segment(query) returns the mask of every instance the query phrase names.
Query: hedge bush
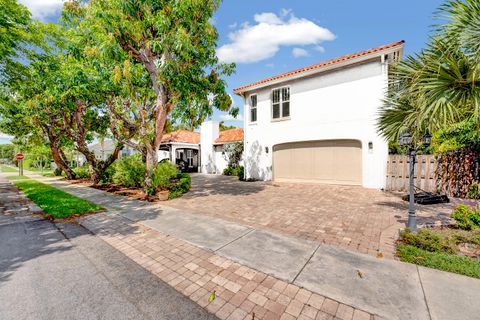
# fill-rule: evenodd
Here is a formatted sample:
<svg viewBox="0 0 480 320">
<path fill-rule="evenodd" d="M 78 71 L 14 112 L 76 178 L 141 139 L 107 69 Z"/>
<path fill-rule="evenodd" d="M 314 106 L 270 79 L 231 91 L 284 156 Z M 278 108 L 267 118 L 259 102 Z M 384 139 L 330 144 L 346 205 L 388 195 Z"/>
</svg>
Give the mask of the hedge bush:
<svg viewBox="0 0 480 320">
<path fill-rule="evenodd" d="M 74 168 L 73 170 L 75 173 L 77 178 L 82 179 L 90 179 L 90 172 L 88 166 L 82 166 L 80 167 Z"/>
<path fill-rule="evenodd" d="M 158 164 L 155 169 L 152 178 L 152 183 L 155 191 L 170 190 L 172 185 L 172 180 L 177 178 L 180 173 L 179 169 L 175 165 L 168 161 L 166 161 Z"/>
<path fill-rule="evenodd" d="M 472 209 L 465 205 L 458 205 L 455 209 L 451 215 L 452 218 L 456 220 L 456 226 L 461 229 L 467 230 L 471 230 L 475 229 L 480 228 L 480 208 Z"/>
<path fill-rule="evenodd" d="M 116 165 L 115 171 L 113 175 L 113 182 L 123 185 L 127 187 L 144 187 L 145 165 L 142 160 L 141 155 L 136 154 L 125 158 L 120 160 Z"/>
<path fill-rule="evenodd" d="M 419 230 L 416 234 L 412 233 L 408 229 L 400 233 L 400 239 L 403 244 L 409 245 L 431 252 L 442 252 L 452 254 L 457 252 L 456 245 L 453 241 L 449 241 L 449 239 L 431 231 L 427 229 L 423 229 Z"/>
<path fill-rule="evenodd" d="M 223 172 L 223 175 L 232 176 L 237 176 L 242 180 L 244 176 L 244 168 L 243 166 L 239 166 L 233 167 L 229 166 L 225 168 Z"/>
<path fill-rule="evenodd" d="M 185 173 L 179 173 L 178 177 L 177 175 L 178 180 L 171 188 L 169 195 L 169 199 L 171 199 L 179 197 L 184 193 L 188 192 L 190 189 L 191 183 L 191 179 L 189 174 Z"/>
</svg>

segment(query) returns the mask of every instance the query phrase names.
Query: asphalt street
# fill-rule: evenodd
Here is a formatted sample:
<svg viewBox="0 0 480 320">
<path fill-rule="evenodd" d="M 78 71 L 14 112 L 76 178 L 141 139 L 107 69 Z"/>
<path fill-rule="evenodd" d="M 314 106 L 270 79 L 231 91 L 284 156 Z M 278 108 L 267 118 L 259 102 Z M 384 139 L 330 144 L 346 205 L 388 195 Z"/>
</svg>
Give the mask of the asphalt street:
<svg viewBox="0 0 480 320">
<path fill-rule="evenodd" d="M 45 220 L 16 222 L 0 225 L 0 319 L 7 320 L 33 319 L 37 320 L 96 319 L 192 319 L 199 320 L 216 318 L 113 248 L 77 224 L 54 224 Z"/>
</svg>

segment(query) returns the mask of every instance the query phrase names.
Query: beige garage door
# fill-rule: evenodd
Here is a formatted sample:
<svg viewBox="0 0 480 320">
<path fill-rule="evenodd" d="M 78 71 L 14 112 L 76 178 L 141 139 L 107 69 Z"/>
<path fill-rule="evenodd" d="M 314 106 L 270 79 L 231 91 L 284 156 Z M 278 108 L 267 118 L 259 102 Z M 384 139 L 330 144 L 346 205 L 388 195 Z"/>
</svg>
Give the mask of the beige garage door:
<svg viewBox="0 0 480 320">
<path fill-rule="evenodd" d="M 361 185 L 362 181 L 362 161 L 361 142 L 352 140 L 330 140 L 326 141 L 321 141 L 290 143 L 274 146 L 273 150 L 273 165 L 274 179 L 278 181 L 296 181 L 315 182 L 335 184 Z"/>
</svg>

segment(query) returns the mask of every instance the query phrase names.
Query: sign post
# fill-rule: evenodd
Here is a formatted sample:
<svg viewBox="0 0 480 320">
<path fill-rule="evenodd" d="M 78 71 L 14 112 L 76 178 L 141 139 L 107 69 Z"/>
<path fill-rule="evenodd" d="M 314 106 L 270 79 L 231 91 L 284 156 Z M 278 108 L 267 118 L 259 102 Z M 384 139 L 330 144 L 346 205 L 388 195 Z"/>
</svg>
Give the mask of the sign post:
<svg viewBox="0 0 480 320">
<path fill-rule="evenodd" d="M 24 155 L 21 153 L 17 153 L 15 157 L 18 162 L 19 170 L 19 176 L 23 176 L 23 165 Z"/>
</svg>

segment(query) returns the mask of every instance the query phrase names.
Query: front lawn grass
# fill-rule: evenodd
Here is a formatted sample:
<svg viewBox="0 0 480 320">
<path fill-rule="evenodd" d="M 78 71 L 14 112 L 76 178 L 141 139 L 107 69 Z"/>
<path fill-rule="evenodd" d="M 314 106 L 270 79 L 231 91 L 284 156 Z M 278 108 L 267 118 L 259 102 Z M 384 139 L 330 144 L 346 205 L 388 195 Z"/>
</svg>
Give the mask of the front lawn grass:
<svg viewBox="0 0 480 320">
<path fill-rule="evenodd" d="M 464 256 L 460 256 L 439 252 L 431 252 L 417 248 L 411 245 L 399 245 L 397 248 L 397 254 L 400 258 L 401 261 L 441 270 L 464 275 L 476 278 L 480 278 L 480 260 Z"/>
<path fill-rule="evenodd" d="M 18 172 L 18 168 L 15 168 L 10 166 L 4 165 L 0 165 L 0 172 Z"/>
<path fill-rule="evenodd" d="M 474 230 L 461 230 L 451 226 L 446 228 L 427 228 L 421 229 L 416 233 L 411 233 L 408 229 L 400 233 L 400 238 L 397 244 L 397 255 L 401 261 L 412 263 L 423 266 L 473 277 L 480 278 L 480 229 Z"/>
<path fill-rule="evenodd" d="M 65 218 L 76 215 L 82 215 L 87 213 L 91 213 L 99 211 L 103 209 L 102 207 L 90 202 L 71 195 L 54 187 L 45 184 L 31 179 L 12 179 L 14 184 L 21 190 L 48 215 L 54 218 Z"/>
</svg>

